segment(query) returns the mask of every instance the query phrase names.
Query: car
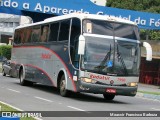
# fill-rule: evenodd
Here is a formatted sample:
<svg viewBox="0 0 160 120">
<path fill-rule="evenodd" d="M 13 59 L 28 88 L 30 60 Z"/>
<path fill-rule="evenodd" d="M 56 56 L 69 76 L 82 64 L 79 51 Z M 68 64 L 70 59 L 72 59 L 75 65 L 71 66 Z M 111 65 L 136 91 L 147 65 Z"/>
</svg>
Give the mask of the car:
<svg viewBox="0 0 160 120">
<path fill-rule="evenodd" d="M 2 75 L 4 76 L 8 75 L 11 76 L 11 69 L 12 69 L 10 65 L 10 60 L 7 60 L 3 62 L 2 65 Z"/>
<path fill-rule="evenodd" d="M 0 62 L 3 62 L 7 60 L 7 58 L 3 56 L 0 56 Z"/>
</svg>

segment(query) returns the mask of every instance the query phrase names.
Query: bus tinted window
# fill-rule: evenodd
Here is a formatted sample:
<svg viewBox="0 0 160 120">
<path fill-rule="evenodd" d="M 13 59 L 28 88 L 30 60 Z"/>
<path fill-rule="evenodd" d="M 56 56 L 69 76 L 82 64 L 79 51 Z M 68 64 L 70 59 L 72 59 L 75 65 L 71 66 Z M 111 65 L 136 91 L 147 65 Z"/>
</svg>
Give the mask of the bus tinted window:
<svg viewBox="0 0 160 120">
<path fill-rule="evenodd" d="M 14 36 L 14 43 L 16 44 L 20 44 L 20 31 L 18 30 L 16 30 Z"/>
<path fill-rule="evenodd" d="M 41 29 L 40 31 L 40 26 L 34 26 L 32 29 L 32 38 L 31 36 L 32 42 L 39 42 L 40 33 Z"/>
<path fill-rule="evenodd" d="M 73 18 L 72 21 L 71 31 L 70 44 L 70 54 L 73 66 L 74 65 L 77 69 L 78 67 L 78 62 L 79 58 L 78 51 L 78 39 L 80 34 L 81 28 L 81 24 L 79 19 L 75 18 Z"/>
<path fill-rule="evenodd" d="M 49 41 L 57 41 L 58 34 L 59 28 L 59 22 L 55 23 L 50 24 L 50 28 Z"/>
<path fill-rule="evenodd" d="M 81 24 L 79 19 L 77 18 L 73 18 L 72 21 L 71 32 L 71 36 L 70 40 L 71 38 L 71 43 L 74 42 L 74 41 L 76 37 L 79 37 L 81 29 Z"/>
<path fill-rule="evenodd" d="M 84 20 L 83 23 L 83 32 L 87 33 L 96 34 L 106 35 L 113 36 L 113 27 L 112 23 L 104 21 L 98 20 Z"/>
<path fill-rule="evenodd" d="M 49 25 L 42 25 L 41 28 L 41 33 L 40 42 L 47 42 L 48 38 L 49 29 Z"/>
<path fill-rule="evenodd" d="M 65 20 L 61 22 L 60 29 L 59 37 L 59 41 L 68 40 L 69 36 L 70 20 Z"/>
<path fill-rule="evenodd" d="M 137 26 L 131 25 L 132 24 L 121 23 L 108 21 L 98 20 L 88 20 L 88 19 L 83 21 L 83 32 L 91 34 L 96 34 L 105 35 L 119 37 L 123 38 L 132 39 L 136 40 L 139 39 L 138 30 Z"/>
<path fill-rule="evenodd" d="M 32 29 L 30 28 L 26 28 L 25 33 L 26 33 L 25 38 L 25 43 L 27 43 L 31 42 L 31 37 Z"/>
<path fill-rule="evenodd" d="M 119 23 L 114 23 L 114 26 L 115 36 L 120 37 L 122 37 L 132 39 L 139 39 L 139 37 L 137 33 L 138 33 L 138 28 L 135 26 L 125 24 Z"/>
<path fill-rule="evenodd" d="M 20 38 L 21 44 L 24 44 L 25 42 L 25 28 L 24 28 L 20 30 Z"/>
</svg>

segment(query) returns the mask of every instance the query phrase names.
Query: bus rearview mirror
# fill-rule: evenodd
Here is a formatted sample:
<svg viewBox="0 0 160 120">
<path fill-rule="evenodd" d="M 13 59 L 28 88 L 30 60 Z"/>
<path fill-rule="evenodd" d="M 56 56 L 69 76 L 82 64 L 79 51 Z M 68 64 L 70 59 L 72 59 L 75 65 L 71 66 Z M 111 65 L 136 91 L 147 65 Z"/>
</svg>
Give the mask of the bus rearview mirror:
<svg viewBox="0 0 160 120">
<path fill-rule="evenodd" d="M 82 35 L 80 35 L 79 38 L 78 51 L 79 56 L 80 55 L 84 55 L 85 45 L 85 37 Z"/>
<path fill-rule="evenodd" d="M 147 48 L 146 49 L 146 60 L 148 61 L 152 61 L 152 48 L 150 44 L 146 42 L 143 42 L 143 47 Z"/>
</svg>

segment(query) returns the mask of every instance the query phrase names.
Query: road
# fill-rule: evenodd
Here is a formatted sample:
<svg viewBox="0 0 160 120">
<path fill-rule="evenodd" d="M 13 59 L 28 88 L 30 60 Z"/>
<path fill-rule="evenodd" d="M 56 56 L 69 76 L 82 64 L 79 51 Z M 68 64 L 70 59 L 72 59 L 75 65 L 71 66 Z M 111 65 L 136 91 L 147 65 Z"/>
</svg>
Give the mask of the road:
<svg viewBox="0 0 160 120">
<path fill-rule="evenodd" d="M 112 101 L 106 101 L 104 100 L 102 95 L 86 94 L 78 94 L 72 93 L 70 97 L 61 97 L 56 89 L 52 87 L 48 87 L 40 85 L 26 86 L 22 86 L 19 84 L 19 80 L 20 79 L 8 77 L 10 76 L 5 77 L 0 74 L 0 101 L 2 101 L 25 111 L 79 111 L 83 112 L 94 111 L 160 111 L 160 101 L 148 99 L 140 97 L 136 97 L 116 96 L 114 100 Z M 81 119 L 82 120 L 98 120 L 96 119 L 103 120 L 128 120 L 128 118 L 126 117 L 93 117 L 95 118 L 87 117 L 89 118 L 83 117 L 79 118 L 79 117 L 66 118 L 62 117 L 54 118 L 56 117 L 50 118 L 52 117 L 45 118 L 47 117 L 41 119 L 48 120 L 77 120 Z M 151 120 L 151 119 L 155 120 L 160 118 L 156 117 L 130 117 L 129 119 L 135 120 L 139 119 L 144 120 Z M 61 113 L 63 117 L 63 112 Z"/>
</svg>

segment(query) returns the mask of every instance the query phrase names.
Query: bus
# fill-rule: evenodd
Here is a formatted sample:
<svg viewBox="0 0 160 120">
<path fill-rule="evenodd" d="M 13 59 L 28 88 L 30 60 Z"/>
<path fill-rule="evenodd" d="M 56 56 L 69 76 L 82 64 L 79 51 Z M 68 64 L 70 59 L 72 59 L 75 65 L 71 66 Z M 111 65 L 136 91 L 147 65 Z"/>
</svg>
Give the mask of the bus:
<svg viewBox="0 0 160 120">
<path fill-rule="evenodd" d="M 11 60 L 12 76 L 20 78 L 20 85 L 32 85 L 33 83 L 37 83 L 48 86 L 53 86 L 59 89 L 61 96 L 68 96 L 71 91 L 81 93 L 79 92 L 98 94 L 102 94 L 106 100 L 113 100 L 116 95 L 131 96 L 135 96 L 137 91 L 137 84 L 139 79 L 140 53 L 140 47 L 142 46 L 146 48 L 146 60 L 152 60 L 152 48 L 148 43 L 144 42 L 145 43 L 140 42 L 138 26 L 133 22 L 127 20 L 99 15 L 85 14 L 81 14 L 71 13 L 73 14 L 64 15 L 51 18 L 48 18 L 43 21 L 22 26 L 16 27 L 14 35 L 13 46 Z"/>
</svg>

